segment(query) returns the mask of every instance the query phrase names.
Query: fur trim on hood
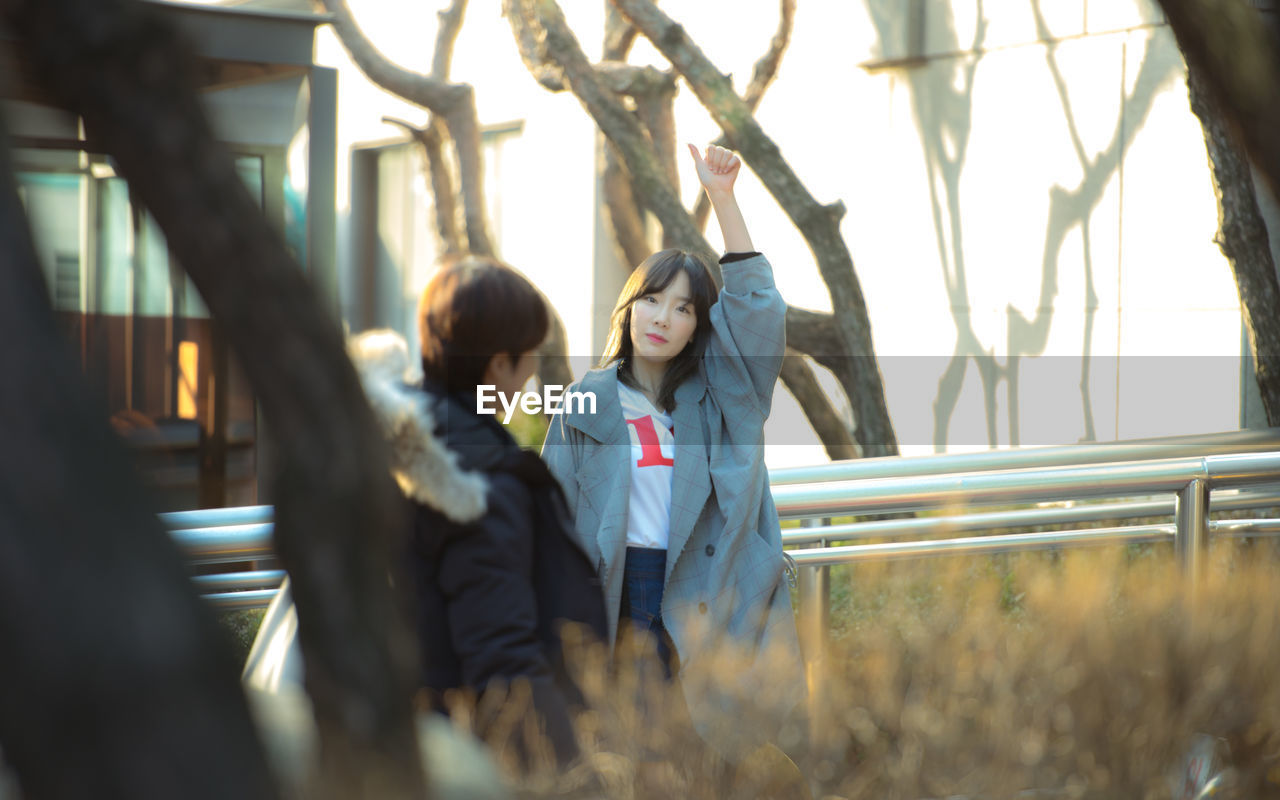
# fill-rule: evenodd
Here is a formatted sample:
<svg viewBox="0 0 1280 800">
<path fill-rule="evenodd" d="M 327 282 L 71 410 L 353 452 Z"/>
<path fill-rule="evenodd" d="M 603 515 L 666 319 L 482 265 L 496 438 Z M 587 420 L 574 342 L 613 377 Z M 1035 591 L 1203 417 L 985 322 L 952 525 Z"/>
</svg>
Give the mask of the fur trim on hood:
<svg viewBox="0 0 1280 800">
<path fill-rule="evenodd" d="M 481 473 L 462 470 L 456 454 L 434 435 L 436 425 L 426 396 L 412 385 L 421 380 L 420 370 L 410 364 L 406 341 L 392 330 L 377 330 L 363 333 L 348 340 L 348 353 L 356 368 L 367 397 L 391 450 L 392 473 L 404 494 L 410 499 L 438 510 L 451 520 L 463 524 L 477 520 L 486 512 L 487 479 Z"/>
</svg>

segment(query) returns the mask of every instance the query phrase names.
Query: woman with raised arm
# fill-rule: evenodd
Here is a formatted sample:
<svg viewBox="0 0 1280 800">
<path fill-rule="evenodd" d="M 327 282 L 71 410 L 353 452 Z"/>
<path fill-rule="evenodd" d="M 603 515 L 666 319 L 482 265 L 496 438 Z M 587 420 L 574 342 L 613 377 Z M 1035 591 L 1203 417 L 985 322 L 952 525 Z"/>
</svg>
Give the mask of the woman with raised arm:
<svg viewBox="0 0 1280 800">
<path fill-rule="evenodd" d="M 805 696 L 805 680 L 785 573 L 787 565 L 763 456 L 763 430 L 784 356 L 786 306 L 775 287 L 770 263 L 754 248 L 733 190 L 741 162 L 731 151 L 712 145 L 703 156 L 690 144 L 699 180 L 715 209 L 727 252 L 720 260 L 724 285 L 718 294 L 709 268 L 691 253 L 670 249 L 652 255 L 633 270 L 616 304 L 602 366 L 587 373 L 571 390 L 595 395 L 595 413 L 569 407 L 553 420 L 542 455 L 566 491 L 578 530 L 604 584 L 611 643 L 635 629 L 653 634 L 668 677 L 677 676 L 694 726 L 705 739 L 732 758 L 774 736 L 777 722 Z M 736 668 L 726 670 L 711 663 L 726 648 L 729 644 L 740 653 Z"/>
</svg>

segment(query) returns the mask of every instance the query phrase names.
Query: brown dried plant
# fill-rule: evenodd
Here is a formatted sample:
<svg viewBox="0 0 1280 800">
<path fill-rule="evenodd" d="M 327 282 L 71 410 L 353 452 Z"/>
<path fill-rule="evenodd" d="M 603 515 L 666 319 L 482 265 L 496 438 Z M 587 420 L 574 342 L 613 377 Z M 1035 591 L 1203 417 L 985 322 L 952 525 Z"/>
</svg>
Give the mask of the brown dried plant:
<svg viewBox="0 0 1280 800">
<path fill-rule="evenodd" d="M 1280 797 L 1280 589 L 1272 547 L 1219 546 L 1202 582 L 1194 587 L 1160 548 L 1107 553 L 1091 551 L 863 566 L 841 575 L 854 589 L 840 594 L 853 618 L 828 654 L 824 680 L 807 711 L 783 727 L 774 747 L 760 749 L 740 763 L 731 763 L 705 744 L 691 726 L 678 693 L 656 677 L 656 666 L 634 669 L 635 658 L 611 659 L 598 647 L 574 647 L 572 662 L 587 695 L 588 709 L 577 719 L 584 760 L 568 774 L 556 774 L 547 758 L 537 765 L 513 757 L 512 741 L 536 733 L 511 723 L 502 742 L 490 737 L 523 797 L 700 798 L 841 797 L 851 800 L 938 798 L 1180 798 L 1188 750 L 1198 734 L 1217 739 L 1236 775 L 1227 797 Z M 764 689 L 726 723 L 745 730 L 756 724 L 749 709 L 770 707 Z M 740 655 L 726 649 L 707 672 L 730 676 Z"/>
</svg>

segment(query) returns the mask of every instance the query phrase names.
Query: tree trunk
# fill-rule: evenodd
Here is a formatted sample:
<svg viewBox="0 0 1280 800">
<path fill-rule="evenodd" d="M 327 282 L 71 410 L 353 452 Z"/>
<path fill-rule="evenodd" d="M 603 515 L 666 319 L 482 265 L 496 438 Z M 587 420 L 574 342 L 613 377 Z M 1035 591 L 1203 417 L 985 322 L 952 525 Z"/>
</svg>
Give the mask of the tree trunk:
<svg viewBox="0 0 1280 800">
<path fill-rule="evenodd" d="M 209 611 L 196 596 L 178 554 L 146 502 L 129 456 L 96 406 L 67 344 L 59 334 L 13 179 L 7 143 L 0 148 L 0 370 L 0 554 L 0 689 L 0 744 L 27 797 L 49 800 L 91 797 L 273 798 L 276 794 L 239 685 L 237 667 Z"/>
<path fill-rule="evenodd" d="M 639 204 L 630 185 L 630 180 L 615 147 L 606 140 L 604 151 L 604 163 L 601 171 L 603 202 L 617 252 L 617 258 L 626 274 L 650 255 L 643 217 Z M 607 5 L 602 60 L 623 63 L 637 38 L 637 31 L 611 6 Z M 516 19 L 511 22 L 517 30 L 529 30 L 522 20 Z M 562 79 L 556 92 L 566 88 Z"/>
<path fill-rule="evenodd" d="M 778 27 L 765 54 L 754 64 L 751 81 L 743 93 L 742 99 L 747 108 L 754 114 L 767 89 L 776 77 L 782 57 L 788 47 L 794 22 L 795 0 L 780 0 L 780 13 Z M 709 199 L 705 193 L 699 193 L 693 212 L 695 224 L 700 230 L 705 230 L 711 208 Z M 728 140 L 723 135 L 714 143 L 721 146 L 728 146 Z M 611 4 L 610 9 L 611 13 L 616 13 L 616 9 Z"/>
<path fill-rule="evenodd" d="M 455 145 L 469 253 L 491 256 L 495 253 L 488 229 L 483 183 L 483 164 L 480 149 L 480 128 L 477 117 L 473 87 L 467 84 L 449 83 L 445 79 L 406 70 L 388 61 L 367 38 L 356 23 L 345 0 L 312 0 L 323 6 L 333 17 L 332 23 L 341 42 L 353 60 L 369 80 L 386 90 L 422 107 L 441 117 Z M 457 10 L 455 18 L 442 16 L 442 27 L 461 23 L 461 12 Z M 451 53 L 453 43 L 449 41 L 445 53 Z M 438 42 L 435 56 L 442 52 Z"/>
<path fill-rule="evenodd" d="M 681 28 L 648 0 L 613 0 L 617 8 L 675 66 L 722 129 L 729 142 L 761 180 L 800 231 L 814 254 L 835 310 L 831 326 L 841 351 L 847 355 L 835 372 L 855 408 L 856 429 L 855 436 L 864 456 L 897 454 L 897 442 L 887 410 L 879 368 L 874 355 L 868 314 L 850 254 L 838 230 L 844 210 L 841 204 L 821 205 L 813 198 L 783 158 L 777 146 L 761 129 L 743 100 L 737 96 L 728 77 L 717 70 Z"/>
<path fill-rule="evenodd" d="M 1224 119 L 1210 97 L 1200 68 L 1189 64 L 1187 80 L 1191 107 L 1201 122 L 1213 176 L 1219 211 L 1219 231 L 1216 240 L 1230 265 L 1239 291 L 1259 388 L 1269 426 L 1280 426 L 1280 290 L 1266 226 L 1257 204 L 1250 166 L 1231 141 Z"/>
<path fill-rule="evenodd" d="M 519 42 L 523 23 L 534 21 L 540 27 L 545 50 L 542 54 L 560 69 L 576 97 L 617 148 L 632 179 L 635 189 L 679 247 L 696 253 L 708 263 L 716 263 L 718 258 L 692 221 L 665 177 L 666 171 L 640 124 L 586 59 L 577 40 L 569 29 L 558 6 L 549 0 L 504 0 L 503 6 Z"/>
<path fill-rule="evenodd" d="M 1241 0 L 1159 0 L 1188 65 L 1200 70 L 1203 94 L 1212 100 L 1276 198 L 1280 199 L 1280 87 L 1280 37 L 1270 30 L 1259 12 Z"/>
<path fill-rule="evenodd" d="M 674 87 L 672 91 L 659 91 L 640 93 L 635 96 L 639 118 L 648 133 L 659 161 L 665 167 L 667 182 L 679 197 L 679 183 L 676 159 L 676 136 L 674 110 Z M 674 236 L 664 228 L 662 245 L 664 249 L 677 246 Z"/>
<path fill-rule="evenodd" d="M 444 153 L 444 137 L 448 134 L 437 116 L 432 115 L 425 127 L 417 128 L 406 121 L 384 116 L 382 121 L 403 128 L 422 149 L 424 160 L 424 175 L 431 189 L 434 211 L 436 253 L 446 257 L 463 253 L 466 248 L 457 224 L 457 206 L 453 180 Z"/>
<path fill-rule="evenodd" d="M 421 140 L 426 151 L 437 215 L 437 236 L 444 242 L 459 242 L 452 216 L 456 205 L 452 182 L 442 159 L 441 147 L 432 141 L 433 134 L 447 134 L 452 138 L 458 161 L 458 176 L 463 204 L 466 235 L 466 246 L 445 247 L 444 254 L 464 250 L 472 254 L 493 257 L 496 253 L 490 235 L 483 186 L 483 163 L 480 153 L 480 130 L 472 86 L 447 82 L 451 58 L 465 10 L 466 0 L 454 0 L 448 10 L 438 13 L 440 19 L 430 75 L 411 72 L 391 63 L 360 30 L 344 0 L 312 0 L 334 15 L 334 29 L 343 45 L 366 77 L 382 88 L 432 112 L 432 118 Z M 572 379 L 562 318 L 543 294 L 552 329 L 539 352 L 538 380 L 544 385 L 567 385 Z M 555 74 L 546 77 L 554 86 Z"/>
<path fill-rule="evenodd" d="M 306 673 L 322 744 L 323 790 L 337 797 L 419 798 L 424 792 L 410 700 L 416 677 L 415 641 L 389 588 L 390 554 L 403 548 L 407 526 L 400 497 L 389 475 L 384 445 L 345 351 L 340 329 L 243 186 L 224 147 L 214 138 L 194 88 L 191 49 L 145 4 L 131 0 L 12 1 L 5 6 L 6 20 L 53 95 L 84 119 L 87 132 L 113 157 L 132 189 L 149 208 L 225 334 L 259 400 L 275 440 L 276 550 L 291 575 Z"/>
<path fill-rule="evenodd" d="M 718 260 L 690 215 L 679 206 L 672 186 L 662 178 L 664 167 L 649 136 L 615 95 L 619 91 L 633 92 L 645 71 L 632 68 L 627 82 L 617 79 L 622 72 L 614 64 L 592 69 L 554 0 L 504 0 L 504 9 L 527 67 L 535 77 L 553 74 L 569 82 L 570 87 L 625 162 L 632 175 L 633 191 L 663 224 L 665 234 L 676 246 L 699 253 L 711 267 L 718 282 Z M 817 384 L 803 358 L 794 358 L 784 370 L 783 383 L 793 391 L 814 428 L 830 452 L 849 453 L 849 433 L 833 423 L 839 419 L 825 394 L 813 391 Z M 848 370 L 855 359 L 837 359 L 835 373 L 845 387 L 855 380 Z M 869 417 L 867 396 L 873 404 L 877 395 L 851 396 L 862 417 Z M 869 428 L 859 429 L 869 439 L 863 454 L 883 452 Z"/>
<path fill-rule="evenodd" d="M 624 272 L 628 273 L 652 253 L 645 232 L 645 224 L 628 175 L 615 147 L 607 141 L 605 151 L 602 179 L 602 193 L 607 216 Z"/>
<path fill-rule="evenodd" d="M 848 428 L 836 412 L 801 353 L 788 347 L 780 376 L 787 388 L 796 399 L 823 445 L 827 455 L 832 461 L 858 458 L 859 451 L 850 434 Z"/>
</svg>

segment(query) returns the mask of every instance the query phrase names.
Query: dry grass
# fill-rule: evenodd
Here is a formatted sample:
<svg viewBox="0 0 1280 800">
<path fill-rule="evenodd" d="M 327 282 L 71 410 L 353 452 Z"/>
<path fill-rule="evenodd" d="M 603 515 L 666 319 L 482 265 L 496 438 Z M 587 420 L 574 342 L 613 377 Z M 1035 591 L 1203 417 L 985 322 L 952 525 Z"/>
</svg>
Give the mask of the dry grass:
<svg viewBox="0 0 1280 800">
<path fill-rule="evenodd" d="M 1179 798 L 1185 759 L 1197 733 L 1220 739 L 1239 775 L 1232 797 L 1280 797 L 1280 589 L 1273 547 L 1218 546 L 1204 582 L 1194 593 L 1165 553 L 1157 549 L 917 562 L 858 567 L 852 586 L 835 593 L 855 608 L 828 654 L 814 715 L 787 724 L 776 741 L 797 763 L 814 795 L 866 799 L 970 797 Z M 739 767 L 722 760 L 694 733 L 671 694 L 628 673 L 614 678 L 599 651 L 577 656 L 591 709 L 579 719 L 579 734 L 588 758 L 575 772 L 557 779 L 536 769 L 523 780 L 521 794 L 528 797 L 578 796 L 724 798 L 791 797 L 775 749 L 760 750 Z M 744 711 L 726 718 L 727 727 L 748 730 L 758 723 Z M 514 769 L 510 747 L 499 755 Z M 637 712 L 637 695 L 645 696 L 645 713 Z"/>
<path fill-rule="evenodd" d="M 1054 790 L 1070 798 L 1170 798 L 1195 733 L 1224 739 L 1245 781 L 1260 782 L 1280 754 L 1280 682 L 1277 678 L 1280 593 L 1272 561 L 1252 566 L 1225 548 L 1194 595 L 1168 558 L 1078 552 L 1056 559 L 1022 557 L 1012 570 L 966 570 L 963 565 L 916 565 L 906 570 L 885 568 L 879 580 L 914 588 L 887 603 L 874 624 L 860 624 L 833 655 L 827 681 L 827 742 L 833 749 L 810 768 L 825 790 L 851 798 L 904 798 L 962 796 L 1012 797 L 1028 789 Z M 926 603 L 919 600 L 921 582 L 933 586 Z"/>
</svg>

